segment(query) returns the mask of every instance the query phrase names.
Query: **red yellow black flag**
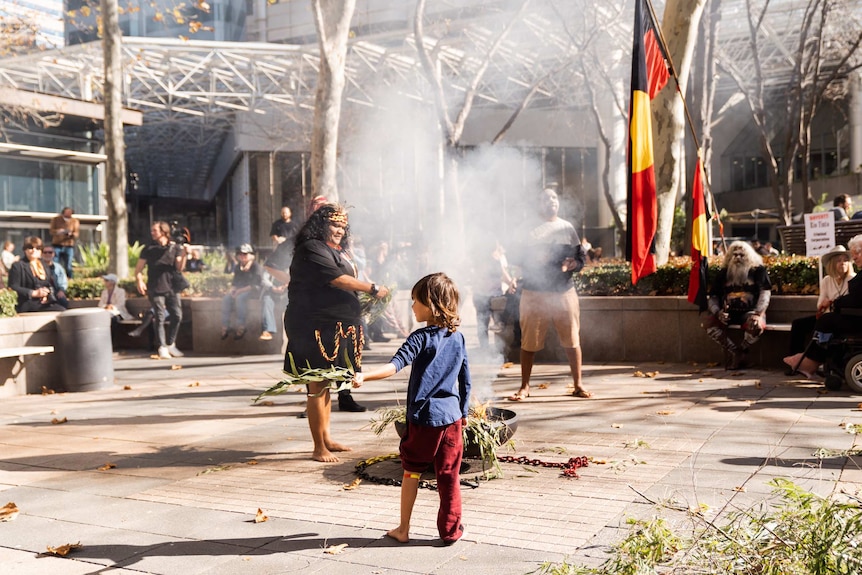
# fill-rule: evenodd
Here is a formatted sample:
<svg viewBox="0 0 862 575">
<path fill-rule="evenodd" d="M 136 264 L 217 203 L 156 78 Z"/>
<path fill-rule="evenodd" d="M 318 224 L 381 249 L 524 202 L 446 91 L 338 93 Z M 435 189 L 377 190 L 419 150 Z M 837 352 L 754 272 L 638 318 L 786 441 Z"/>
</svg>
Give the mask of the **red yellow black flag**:
<svg viewBox="0 0 862 575">
<path fill-rule="evenodd" d="M 669 77 L 665 55 L 650 11 L 645 9 L 645 0 L 636 0 L 632 60 L 629 124 L 627 211 L 627 258 L 632 264 L 632 283 L 636 284 L 639 279 L 656 271 L 654 240 L 657 223 L 657 208 L 652 129 L 651 101 L 666 84 Z"/>
<path fill-rule="evenodd" d="M 692 266 L 690 274 L 688 290 L 688 301 L 699 306 L 700 312 L 707 309 L 708 273 L 708 256 L 710 252 L 708 230 L 708 214 L 703 185 L 702 162 L 699 156 L 692 185 L 692 209 L 691 254 Z"/>
</svg>

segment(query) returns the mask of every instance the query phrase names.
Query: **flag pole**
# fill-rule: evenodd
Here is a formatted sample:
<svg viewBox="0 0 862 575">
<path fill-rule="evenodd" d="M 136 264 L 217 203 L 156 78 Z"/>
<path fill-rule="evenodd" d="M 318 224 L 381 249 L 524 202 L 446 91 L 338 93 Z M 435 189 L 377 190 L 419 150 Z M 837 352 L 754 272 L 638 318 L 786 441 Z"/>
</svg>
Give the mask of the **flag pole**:
<svg viewBox="0 0 862 575">
<path fill-rule="evenodd" d="M 682 102 L 688 126 L 694 141 L 699 156 L 701 152 L 701 147 L 696 133 L 694 129 L 694 123 L 685 98 L 680 88 L 680 83 L 679 78 L 664 36 L 662 27 L 659 23 L 651 0 L 645 0 L 647 6 L 654 24 L 659 36 L 659 41 L 661 44 L 662 50 L 667 59 L 668 66 L 676 85 L 676 92 L 679 96 Z M 711 184 L 708 170 L 703 166 L 703 176 L 711 202 L 714 217 L 719 225 L 719 232 L 723 246 L 725 242 L 722 223 L 721 223 L 714 195 L 711 190 Z"/>
</svg>

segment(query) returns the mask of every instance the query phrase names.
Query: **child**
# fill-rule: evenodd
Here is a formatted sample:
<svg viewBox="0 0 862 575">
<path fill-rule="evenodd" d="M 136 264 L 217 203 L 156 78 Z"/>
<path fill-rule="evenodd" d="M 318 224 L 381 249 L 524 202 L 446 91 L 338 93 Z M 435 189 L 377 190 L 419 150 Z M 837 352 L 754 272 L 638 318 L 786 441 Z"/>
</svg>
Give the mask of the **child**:
<svg viewBox="0 0 862 575">
<path fill-rule="evenodd" d="M 417 494 L 420 475 L 433 462 L 436 473 L 440 505 L 437 518 L 438 532 L 445 545 L 452 544 L 463 535 L 464 529 L 461 520 L 460 468 L 463 450 L 462 429 L 467 417 L 471 385 L 464 336 L 455 330 L 460 323 L 458 314 L 459 294 L 453 281 L 442 272 L 423 277 L 412 289 L 412 308 L 417 322 L 427 322 L 427 326 L 412 332 L 388 364 L 378 369 L 356 374 L 353 385 L 358 388 L 363 382 L 386 378 L 412 363 L 407 395 L 407 430 L 400 444 L 400 455 L 404 472 L 401 490 L 400 526 L 387 532 L 388 536 L 402 543 L 409 542 L 410 519 Z"/>
</svg>

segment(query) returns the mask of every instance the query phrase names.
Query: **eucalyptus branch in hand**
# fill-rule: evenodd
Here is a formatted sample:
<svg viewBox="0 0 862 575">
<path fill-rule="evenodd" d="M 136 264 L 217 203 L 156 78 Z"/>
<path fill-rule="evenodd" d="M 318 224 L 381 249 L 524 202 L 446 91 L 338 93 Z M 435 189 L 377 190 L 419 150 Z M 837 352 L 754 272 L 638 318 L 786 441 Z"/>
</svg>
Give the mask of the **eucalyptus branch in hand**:
<svg viewBox="0 0 862 575">
<path fill-rule="evenodd" d="M 291 370 L 284 370 L 285 378 L 269 388 L 256 397 L 254 402 L 258 401 L 265 396 L 279 395 L 291 390 L 296 386 L 301 386 L 316 383 L 328 383 L 318 394 L 308 394 L 315 397 L 322 395 L 328 389 L 333 393 L 346 389 L 351 389 L 354 376 L 354 369 L 346 353 L 344 358 L 349 367 L 342 367 L 333 365 L 328 368 L 312 368 L 308 364 L 306 368 L 298 370 L 294 361 L 292 354 L 288 354 Z"/>
<path fill-rule="evenodd" d="M 358 293 L 358 297 L 360 304 L 361 314 L 367 325 L 372 324 L 384 314 L 387 307 L 391 301 L 394 293 L 397 286 L 385 286 L 389 291 L 387 295 L 380 299 L 365 292 Z"/>
</svg>

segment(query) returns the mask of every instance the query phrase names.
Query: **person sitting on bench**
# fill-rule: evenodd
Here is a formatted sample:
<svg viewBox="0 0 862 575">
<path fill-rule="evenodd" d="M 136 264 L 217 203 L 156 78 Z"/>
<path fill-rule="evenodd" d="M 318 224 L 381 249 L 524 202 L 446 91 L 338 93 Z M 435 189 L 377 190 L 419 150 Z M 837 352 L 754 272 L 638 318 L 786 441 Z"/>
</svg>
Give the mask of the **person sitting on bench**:
<svg viewBox="0 0 862 575">
<path fill-rule="evenodd" d="M 793 370 L 802 374 L 809 379 L 813 379 L 817 368 L 827 359 L 828 353 L 825 345 L 837 335 L 842 335 L 850 333 L 859 333 L 862 329 L 862 281 L 862 274 L 858 274 L 849 281 L 847 293 L 835 300 L 832 304 L 833 312 L 822 315 L 816 322 L 814 328 L 814 335 L 811 343 L 804 352 L 785 357 L 783 361 Z M 852 237 L 848 243 L 850 256 L 857 268 L 862 269 L 862 234 Z"/>
<path fill-rule="evenodd" d="M 750 347 L 757 341 L 764 331 L 766 323 L 765 314 L 771 298 L 771 284 L 762 260 L 749 243 L 742 241 L 735 241 L 729 247 L 722 267 L 715 279 L 709 292 L 708 305 L 709 314 L 702 325 L 711 339 L 724 348 L 729 355 L 728 369 L 738 369 L 745 366 Z M 734 343 L 727 334 L 729 324 L 740 324 L 745 333 L 741 346 Z"/>
</svg>

